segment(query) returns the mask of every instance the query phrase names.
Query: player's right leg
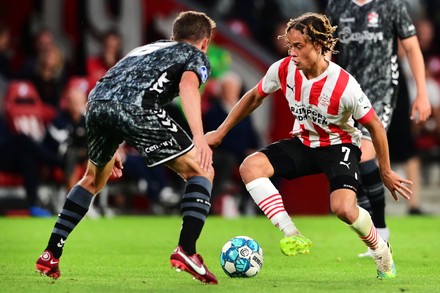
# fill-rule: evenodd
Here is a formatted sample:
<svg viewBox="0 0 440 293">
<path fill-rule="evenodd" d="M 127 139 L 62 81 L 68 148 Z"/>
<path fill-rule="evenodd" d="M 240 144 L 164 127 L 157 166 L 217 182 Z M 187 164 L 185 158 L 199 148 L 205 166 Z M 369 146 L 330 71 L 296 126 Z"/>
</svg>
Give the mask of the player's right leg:
<svg viewBox="0 0 440 293">
<path fill-rule="evenodd" d="M 286 212 L 282 198 L 278 190 L 269 179 L 275 174 L 275 168 L 279 169 L 279 172 L 287 174 L 291 171 L 285 169 L 276 162 L 289 161 L 293 166 L 288 157 L 286 158 L 283 150 L 277 146 L 270 145 L 261 152 L 257 152 L 247 157 L 240 166 L 240 173 L 248 191 L 255 202 L 271 222 L 283 232 L 285 237 L 280 242 L 280 248 L 283 254 L 289 256 L 293 256 L 297 254 L 308 254 L 312 245 L 311 241 L 303 236 L 296 227 L 288 213 Z"/>
<path fill-rule="evenodd" d="M 185 271 L 189 273 L 196 279 L 206 284 L 218 284 L 217 278 L 208 269 L 201 255 L 197 253 L 191 254 L 184 251 L 180 245 L 178 245 L 171 255 L 170 260 L 171 266 L 177 270 L 175 271 Z"/>
</svg>

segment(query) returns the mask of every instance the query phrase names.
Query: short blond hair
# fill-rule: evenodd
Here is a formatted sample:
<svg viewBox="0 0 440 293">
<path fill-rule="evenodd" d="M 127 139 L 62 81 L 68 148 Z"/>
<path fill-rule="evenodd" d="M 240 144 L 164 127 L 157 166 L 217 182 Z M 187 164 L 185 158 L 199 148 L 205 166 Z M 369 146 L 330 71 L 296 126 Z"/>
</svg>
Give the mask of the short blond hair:
<svg viewBox="0 0 440 293">
<path fill-rule="evenodd" d="M 182 41 L 197 42 L 202 40 L 206 38 L 210 39 L 212 34 L 212 30 L 216 27 L 216 23 L 209 17 L 205 13 L 201 12 L 191 11 L 186 11 L 178 14 L 173 24 L 173 39 L 177 41 Z"/>
</svg>

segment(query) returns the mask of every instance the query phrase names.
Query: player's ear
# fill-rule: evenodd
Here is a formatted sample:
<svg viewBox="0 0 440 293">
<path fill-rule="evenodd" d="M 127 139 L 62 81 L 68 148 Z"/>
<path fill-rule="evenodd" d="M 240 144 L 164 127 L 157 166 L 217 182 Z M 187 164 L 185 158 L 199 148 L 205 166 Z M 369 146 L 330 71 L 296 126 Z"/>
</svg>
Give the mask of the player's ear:
<svg viewBox="0 0 440 293">
<path fill-rule="evenodd" d="M 315 44 L 314 46 L 316 51 L 321 55 L 324 55 L 322 54 L 323 50 L 323 46 L 320 44 Z"/>
<path fill-rule="evenodd" d="M 201 42 L 201 51 L 205 52 L 206 54 L 209 45 L 210 39 L 206 38 L 204 38 Z"/>
</svg>

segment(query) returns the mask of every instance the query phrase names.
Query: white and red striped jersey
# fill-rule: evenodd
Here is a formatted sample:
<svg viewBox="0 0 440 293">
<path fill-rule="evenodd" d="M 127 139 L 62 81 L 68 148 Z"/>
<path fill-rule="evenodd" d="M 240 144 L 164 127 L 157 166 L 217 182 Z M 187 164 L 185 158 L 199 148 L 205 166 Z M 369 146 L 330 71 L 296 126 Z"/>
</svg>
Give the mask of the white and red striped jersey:
<svg viewBox="0 0 440 293">
<path fill-rule="evenodd" d="M 287 57 L 272 64 L 257 86 L 261 96 L 266 96 L 280 89 L 283 91 L 295 120 L 295 124 L 292 133 L 298 136 L 305 145 L 315 148 L 344 143 L 350 143 L 360 147 L 361 131 L 354 127 L 354 119 L 363 124 L 369 122 L 373 116 L 374 111 L 369 100 L 362 90 L 358 82 L 348 73 L 335 63 L 331 62 L 326 70 L 319 76 L 308 80 L 301 70 L 297 69 L 296 65 L 291 61 L 291 57 Z"/>
</svg>

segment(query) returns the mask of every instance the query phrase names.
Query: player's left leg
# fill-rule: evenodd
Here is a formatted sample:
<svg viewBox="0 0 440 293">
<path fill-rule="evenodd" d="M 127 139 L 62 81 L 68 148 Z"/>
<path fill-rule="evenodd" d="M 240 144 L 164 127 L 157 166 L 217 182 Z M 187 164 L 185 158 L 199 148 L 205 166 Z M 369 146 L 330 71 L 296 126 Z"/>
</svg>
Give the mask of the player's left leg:
<svg viewBox="0 0 440 293">
<path fill-rule="evenodd" d="M 50 237 L 46 248 L 42 255 L 37 259 L 36 266 L 36 271 L 54 279 L 58 279 L 61 274 L 59 267 L 59 258 L 61 257 L 64 245 L 68 237 L 73 230 L 83 218 L 87 212 L 91 203 L 93 196 L 98 193 L 107 181 L 113 168 L 114 158 L 103 167 L 98 167 L 89 162 L 86 172 L 82 179 L 72 188 L 68 194 L 65 202 L 59 214 Z"/>
<path fill-rule="evenodd" d="M 330 201 L 332 210 L 341 220 L 349 225 L 351 229 L 357 233 L 359 237 L 367 246 L 371 251 L 377 267 L 377 279 L 383 279 L 394 278 L 396 275 L 396 271 L 391 252 L 391 249 L 388 243 L 380 237 L 374 225 L 368 212 L 362 208 L 357 206 L 355 192 L 349 189 L 342 188 L 332 191 Z"/>
<path fill-rule="evenodd" d="M 360 191 L 358 194 L 358 204 L 365 209 L 369 211 L 373 222 L 379 234 L 385 241 L 389 241 L 390 232 L 385 220 L 385 208 L 386 204 L 385 195 L 385 190 L 375 158 L 375 154 L 374 147 L 371 141 L 367 139 L 362 139 L 362 148 L 363 154 L 359 169 L 361 177 L 361 182 Z M 363 254 L 358 255 L 361 257 L 368 256 L 372 256 L 371 251 L 370 250 Z M 359 197 L 360 194 L 364 196 L 365 202 Z"/>
<path fill-rule="evenodd" d="M 367 246 L 371 251 L 377 267 L 377 279 L 385 279 L 394 278 L 396 275 L 396 270 L 392 256 L 392 251 L 390 246 L 388 242 L 381 238 L 370 217 L 369 213 L 365 210 L 359 207 L 359 216 L 350 226 L 359 236 L 359 237 Z"/>
</svg>

